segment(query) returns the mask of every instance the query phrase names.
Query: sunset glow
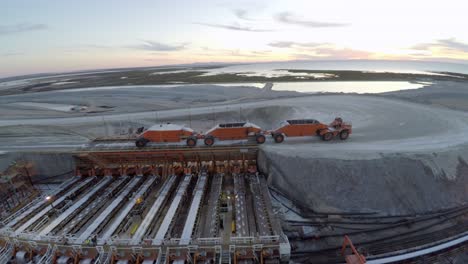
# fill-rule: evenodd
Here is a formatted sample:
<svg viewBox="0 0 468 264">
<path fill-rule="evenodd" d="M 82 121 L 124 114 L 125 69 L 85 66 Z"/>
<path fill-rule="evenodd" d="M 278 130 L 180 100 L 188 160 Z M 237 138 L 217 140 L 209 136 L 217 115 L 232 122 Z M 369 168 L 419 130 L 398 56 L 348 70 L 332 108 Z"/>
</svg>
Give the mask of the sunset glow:
<svg viewBox="0 0 468 264">
<path fill-rule="evenodd" d="M 452 0 L 444 1 L 373 1 L 369 0 L 355 1 L 334 0 L 330 1 L 284 1 L 262 0 L 238 2 L 177 0 L 173 1 L 89 1 L 31 1 L 4 1 L 0 10 L 0 77 L 23 74 L 121 67 L 148 66 L 202 62 L 251 62 L 297 60 L 364 59 L 448 61 L 463 63 L 468 62 L 468 35 L 466 31 L 468 24 L 465 13 L 468 5 L 465 1 Z"/>
</svg>

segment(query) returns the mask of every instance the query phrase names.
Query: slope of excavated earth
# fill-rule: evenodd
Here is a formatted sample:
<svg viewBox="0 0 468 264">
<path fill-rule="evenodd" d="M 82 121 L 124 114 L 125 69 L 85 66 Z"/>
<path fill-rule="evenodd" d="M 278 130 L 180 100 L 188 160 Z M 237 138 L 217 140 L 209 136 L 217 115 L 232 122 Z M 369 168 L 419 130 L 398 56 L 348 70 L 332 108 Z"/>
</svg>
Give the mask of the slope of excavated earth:
<svg viewBox="0 0 468 264">
<path fill-rule="evenodd" d="M 286 139 L 284 144 L 271 144 L 263 146 L 259 156 L 259 164 L 263 171 L 269 173 L 272 185 L 303 205 L 318 211 L 352 212 L 365 211 L 393 214 L 414 213 L 460 205 L 468 202 L 468 146 L 467 142 L 468 122 L 466 113 L 390 99 L 349 96 L 325 96 L 299 100 L 296 105 L 296 116 L 313 116 L 325 121 L 338 114 L 353 122 L 354 132 L 348 141 L 321 142 L 318 138 L 302 139 Z"/>
</svg>

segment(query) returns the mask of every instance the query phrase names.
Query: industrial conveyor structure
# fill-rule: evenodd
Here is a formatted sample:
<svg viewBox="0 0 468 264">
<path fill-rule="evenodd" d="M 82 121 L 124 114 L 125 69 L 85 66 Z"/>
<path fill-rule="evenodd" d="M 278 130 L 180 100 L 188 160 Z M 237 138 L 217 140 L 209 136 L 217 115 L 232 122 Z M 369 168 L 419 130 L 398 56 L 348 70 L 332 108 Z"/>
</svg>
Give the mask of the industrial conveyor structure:
<svg viewBox="0 0 468 264">
<path fill-rule="evenodd" d="M 192 235 L 199 212 L 202 199 L 205 192 L 205 187 L 207 179 L 207 173 L 203 171 L 197 183 L 196 188 L 193 199 L 185 225 L 182 234 L 180 241 L 180 245 L 190 245 Z"/>
<path fill-rule="evenodd" d="M 173 222 L 174 217 L 179 208 L 179 207 L 187 189 L 192 177 L 191 175 L 185 175 L 183 181 L 179 186 L 176 195 L 171 204 L 164 218 L 162 223 L 157 232 L 152 242 L 152 245 L 162 245 L 163 242 L 170 227 Z"/>
<path fill-rule="evenodd" d="M 234 146 L 192 147 L 170 146 L 162 148 L 148 147 L 143 149 L 129 148 L 95 148 L 81 149 L 74 153 L 76 167 L 75 175 L 56 188 L 43 194 L 11 215 L 1 220 L 0 233 L 0 263 L 24 264 L 29 263 L 78 264 L 105 263 L 111 264 L 190 263 L 278 263 L 289 259 L 289 245 L 273 212 L 265 176 L 256 171 L 257 146 L 247 144 Z"/>
<path fill-rule="evenodd" d="M 114 218 L 109 226 L 103 233 L 100 237 L 99 244 L 109 243 L 109 240 L 113 235 L 124 220 L 128 215 L 132 209 L 136 206 L 136 204 L 141 197 L 145 196 L 145 194 L 158 179 L 158 177 L 150 177 L 147 181 L 138 191 L 133 198 L 129 200 L 126 204 L 118 213 Z"/>
<path fill-rule="evenodd" d="M 136 245 L 140 244 L 144 236 L 148 231 L 148 229 L 153 220 L 157 215 L 160 211 L 163 204 L 165 202 L 170 191 L 172 189 L 177 177 L 174 175 L 167 180 L 157 198 L 152 206 L 141 224 L 134 235 L 131 241 L 131 244 Z"/>
</svg>

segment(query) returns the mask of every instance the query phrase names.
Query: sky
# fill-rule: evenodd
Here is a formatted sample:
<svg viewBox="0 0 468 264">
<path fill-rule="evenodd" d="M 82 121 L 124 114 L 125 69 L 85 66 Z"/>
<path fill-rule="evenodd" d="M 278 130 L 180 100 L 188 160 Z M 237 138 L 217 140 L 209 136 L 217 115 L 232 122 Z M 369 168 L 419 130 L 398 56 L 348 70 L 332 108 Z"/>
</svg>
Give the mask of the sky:
<svg viewBox="0 0 468 264">
<path fill-rule="evenodd" d="M 449 61 L 468 64 L 468 20 L 466 15 L 468 1 L 462 0 L 394 0 L 390 1 L 374 0 L 252 0 L 248 1 L 200 0 L 99 0 L 1 0 L 0 6 L 0 77 L 37 73 L 109 68 L 154 66 L 176 64 L 214 62 L 254 62 L 300 60 L 347 60 L 352 59 Z"/>
</svg>

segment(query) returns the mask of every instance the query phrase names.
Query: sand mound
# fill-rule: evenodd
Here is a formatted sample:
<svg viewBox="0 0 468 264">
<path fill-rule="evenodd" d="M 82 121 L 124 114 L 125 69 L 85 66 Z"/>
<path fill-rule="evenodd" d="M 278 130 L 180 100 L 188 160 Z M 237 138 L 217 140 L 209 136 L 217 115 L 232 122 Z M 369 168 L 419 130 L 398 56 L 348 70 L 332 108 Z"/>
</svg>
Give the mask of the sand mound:
<svg viewBox="0 0 468 264">
<path fill-rule="evenodd" d="M 468 184 L 468 147 L 435 154 L 388 154 L 375 159 L 351 159 L 311 158 L 266 150 L 261 151 L 259 157 L 259 164 L 263 171 L 269 174 L 271 184 L 294 200 L 301 201 L 303 205 L 316 211 L 327 212 L 359 212 L 364 211 L 388 214 L 398 214 L 417 213 L 456 206 L 467 202 Z"/>
</svg>

